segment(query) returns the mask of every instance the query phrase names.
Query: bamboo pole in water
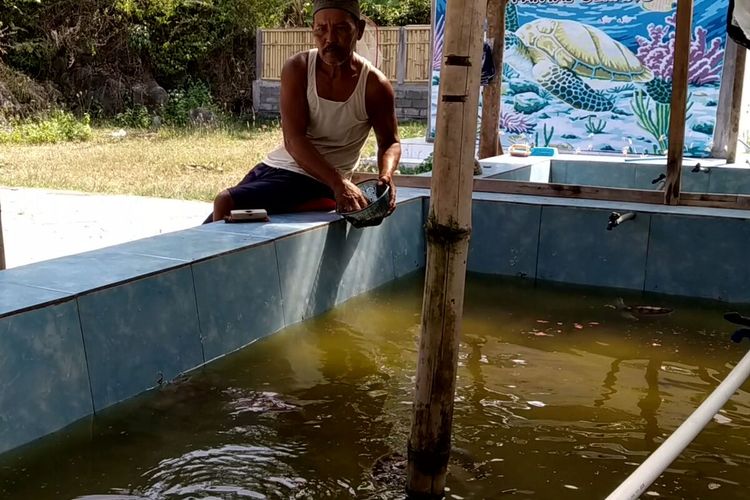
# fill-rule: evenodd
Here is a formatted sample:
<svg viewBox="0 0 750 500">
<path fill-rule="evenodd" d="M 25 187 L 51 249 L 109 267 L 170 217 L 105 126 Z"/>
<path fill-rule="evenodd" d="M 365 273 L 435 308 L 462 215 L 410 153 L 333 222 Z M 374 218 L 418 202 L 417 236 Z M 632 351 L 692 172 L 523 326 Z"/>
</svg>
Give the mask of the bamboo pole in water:
<svg viewBox="0 0 750 500">
<path fill-rule="evenodd" d="M 499 140 L 498 133 L 501 108 L 504 41 L 505 35 L 505 11 L 507 0 L 487 0 L 487 11 L 488 33 L 493 40 L 492 44 L 493 60 L 496 73 L 493 79 L 484 87 L 481 129 L 479 151 L 479 158 L 482 159 L 503 154 L 502 147 Z"/>
<path fill-rule="evenodd" d="M 693 0 L 679 0 L 677 4 L 675 36 L 674 59 L 672 85 L 672 95 L 669 132 L 669 144 L 667 166 L 667 178 L 665 186 L 665 205 L 679 205 L 683 154 L 685 139 L 686 111 L 688 88 L 688 74 L 693 11 Z"/>
<path fill-rule="evenodd" d="M 481 30 L 486 11 L 486 0 L 449 0 L 447 4 L 445 36 L 431 190 L 431 204 L 426 229 L 428 247 L 421 333 L 411 434 L 408 443 L 407 490 L 409 496 L 422 498 L 443 497 L 450 449 L 459 337 L 463 307 L 466 266 L 471 225 L 471 204 L 482 47 Z"/>
</svg>

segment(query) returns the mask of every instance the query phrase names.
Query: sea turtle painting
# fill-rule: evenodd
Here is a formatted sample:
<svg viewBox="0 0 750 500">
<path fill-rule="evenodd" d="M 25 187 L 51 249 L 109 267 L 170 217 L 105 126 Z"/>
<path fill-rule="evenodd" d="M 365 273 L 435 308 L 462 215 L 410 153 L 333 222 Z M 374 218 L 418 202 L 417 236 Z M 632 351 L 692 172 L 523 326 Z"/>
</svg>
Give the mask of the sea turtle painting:
<svg viewBox="0 0 750 500">
<path fill-rule="evenodd" d="M 506 18 L 506 43 L 504 61 L 523 77 L 539 84 L 550 93 L 574 108 L 595 112 L 605 112 L 614 109 L 614 101 L 604 92 L 594 89 L 589 82 L 595 80 L 616 85 L 631 83 L 647 83 L 655 77 L 625 45 L 613 39 L 601 30 L 579 22 L 570 20 L 540 18 L 520 26 L 515 4 L 509 3 Z"/>
</svg>

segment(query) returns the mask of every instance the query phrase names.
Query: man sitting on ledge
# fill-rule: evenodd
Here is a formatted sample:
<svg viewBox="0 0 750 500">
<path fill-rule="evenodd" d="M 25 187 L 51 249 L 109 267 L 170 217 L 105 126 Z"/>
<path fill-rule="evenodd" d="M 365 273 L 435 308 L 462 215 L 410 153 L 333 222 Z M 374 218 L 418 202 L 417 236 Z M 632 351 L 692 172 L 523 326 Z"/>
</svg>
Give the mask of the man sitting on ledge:
<svg viewBox="0 0 750 500">
<path fill-rule="evenodd" d="M 367 207 L 367 200 L 350 178 L 359 161 L 362 148 L 372 127 L 377 137 L 379 182 L 390 187 L 390 214 L 395 209 L 396 191 L 392 176 L 400 160 L 401 148 L 398 135 L 394 92 L 387 78 L 354 50 L 365 30 L 365 22 L 360 20 L 359 0 L 315 0 L 313 10 L 313 34 L 317 48 L 294 55 L 284 65 L 281 77 L 280 109 L 284 144 L 273 151 L 236 186 L 223 191 L 215 199 L 213 213 L 206 222 L 223 220 L 234 209 L 265 209 L 270 213 L 292 212 L 307 209 L 336 207 L 341 212 L 355 211 Z"/>
</svg>

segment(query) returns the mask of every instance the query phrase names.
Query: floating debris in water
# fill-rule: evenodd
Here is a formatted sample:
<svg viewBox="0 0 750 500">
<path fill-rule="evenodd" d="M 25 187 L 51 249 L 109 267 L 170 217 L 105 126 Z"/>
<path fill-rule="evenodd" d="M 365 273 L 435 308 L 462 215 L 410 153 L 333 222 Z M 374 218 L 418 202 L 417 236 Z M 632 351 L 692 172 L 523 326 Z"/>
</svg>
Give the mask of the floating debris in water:
<svg viewBox="0 0 750 500">
<path fill-rule="evenodd" d="M 546 404 L 540 401 L 528 401 L 528 404 L 532 406 L 541 408 L 546 406 Z"/>
<path fill-rule="evenodd" d="M 708 489 L 711 490 L 715 490 L 720 488 L 722 486 L 718 483 L 713 483 L 713 482 L 708 484 Z"/>
<path fill-rule="evenodd" d="M 236 417 L 246 413 L 269 414 L 299 410 L 299 406 L 285 402 L 278 393 L 272 392 L 253 392 L 245 393 L 240 390 L 228 390 L 224 392 L 236 397 L 234 400 L 228 403 L 230 410 L 229 414 Z"/>
<path fill-rule="evenodd" d="M 729 418 L 718 413 L 714 415 L 713 420 L 719 424 L 728 424 L 732 422 L 733 421 Z"/>
<path fill-rule="evenodd" d="M 578 323 L 575 323 L 574 326 L 574 328 L 580 330 L 584 329 L 584 326 Z"/>
<path fill-rule="evenodd" d="M 564 487 L 571 490 L 578 490 L 579 488 L 573 485 L 565 484 Z"/>
</svg>

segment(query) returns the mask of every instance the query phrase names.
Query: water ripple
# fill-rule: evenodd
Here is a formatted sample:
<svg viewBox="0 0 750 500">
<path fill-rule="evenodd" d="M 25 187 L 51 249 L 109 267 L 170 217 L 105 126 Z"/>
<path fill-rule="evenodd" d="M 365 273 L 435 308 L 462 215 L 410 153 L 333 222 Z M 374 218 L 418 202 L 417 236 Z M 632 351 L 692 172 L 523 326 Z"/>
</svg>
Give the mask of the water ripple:
<svg viewBox="0 0 750 500">
<path fill-rule="evenodd" d="M 287 462 L 297 456 L 296 448 L 289 446 L 266 447 L 233 444 L 215 448 L 191 451 L 179 457 L 163 460 L 155 467 L 143 475 L 149 484 L 140 494 L 148 498 L 183 499 L 200 497 L 227 498 L 288 498 L 303 487 L 307 481 L 299 476 Z"/>
</svg>

